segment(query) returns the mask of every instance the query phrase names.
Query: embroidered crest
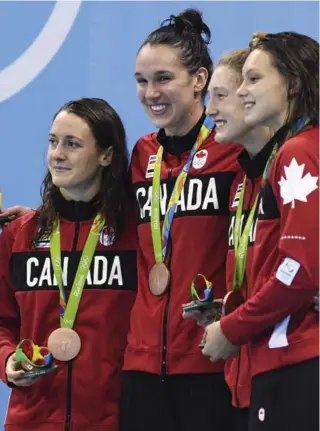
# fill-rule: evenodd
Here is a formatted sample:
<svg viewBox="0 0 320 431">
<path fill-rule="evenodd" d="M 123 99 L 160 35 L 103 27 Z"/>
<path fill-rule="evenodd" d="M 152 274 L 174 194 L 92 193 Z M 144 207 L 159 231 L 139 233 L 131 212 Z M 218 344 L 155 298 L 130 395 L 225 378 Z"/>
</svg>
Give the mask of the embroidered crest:
<svg viewBox="0 0 320 431">
<path fill-rule="evenodd" d="M 194 169 L 201 169 L 205 164 L 207 160 L 208 155 L 208 151 L 204 149 L 203 150 L 199 150 L 194 156 L 193 158 L 192 165 Z"/>
</svg>

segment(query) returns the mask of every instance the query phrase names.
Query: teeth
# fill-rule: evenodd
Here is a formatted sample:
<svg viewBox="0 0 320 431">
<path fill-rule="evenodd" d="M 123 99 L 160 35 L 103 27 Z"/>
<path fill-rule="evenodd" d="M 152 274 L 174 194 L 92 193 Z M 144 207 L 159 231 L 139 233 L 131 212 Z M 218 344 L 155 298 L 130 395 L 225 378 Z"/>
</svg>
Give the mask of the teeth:
<svg viewBox="0 0 320 431">
<path fill-rule="evenodd" d="M 216 124 L 216 128 L 219 128 L 223 126 L 226 122 L 227 121 L 222 120 L 218 120 L 214 123 Z"/>
<path fill-rule="evenodd" d="M 165 109 L 166 107 L 167 106 L 163 104 L 161 105 L 150 105 L 151 109 L 154 111 L 159 112 Z"/>
<path fill-rule="evenodd" d="M 253 107 L 254 103 L 255 102 L 245 102 L 244 105 L 244 109 L 247 110 L 248 110 Z"/>
</svg>

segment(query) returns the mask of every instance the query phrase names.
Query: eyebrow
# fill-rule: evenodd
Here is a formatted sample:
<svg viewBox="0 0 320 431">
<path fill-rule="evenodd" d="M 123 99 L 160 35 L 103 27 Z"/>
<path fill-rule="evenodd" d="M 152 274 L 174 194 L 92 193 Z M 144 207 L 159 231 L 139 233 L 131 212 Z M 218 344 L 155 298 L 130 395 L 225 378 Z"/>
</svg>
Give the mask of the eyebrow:
<svg viewBox="0 0 320 431">
<path fill-rule="evenodd" d="M 211 91 L 216 91 L 221 90 L 228 91 L 225 87 L 221 86 L 217 86 L 213 87 Z"/>
<path fill-rule="evenodd" d="M 248 69 L 245 73 L 245 74 L 249 74 L 250 72 L 254 72 L 258 73 L 258 72 L 255 68 L 252 68 Z"/>
<path fill-rule="evenodd" d="M 159 76 L 164 74 L 168 74 L 172 75 L 173 73 L 172 71 L 166 70 L 159 70 L 154 73 L 155 76 Z M 142 77 L 143 75 L 142 73 L 138 72 L 137 72 L 133 75 L 136 77 Z"/>
<path fill-rule="evenodd" d="M 79 143 L 84 143 L 84 141 L 80 138 L 73 135 L 66 135 L 65 138 L 70 139 L 76 139 L 76 140 L 81 142 Z M 49 137 L 53 137 L 56 138 L 57 136 L 53 133 L 50 132 L 49 135 Z"/>
</svg>

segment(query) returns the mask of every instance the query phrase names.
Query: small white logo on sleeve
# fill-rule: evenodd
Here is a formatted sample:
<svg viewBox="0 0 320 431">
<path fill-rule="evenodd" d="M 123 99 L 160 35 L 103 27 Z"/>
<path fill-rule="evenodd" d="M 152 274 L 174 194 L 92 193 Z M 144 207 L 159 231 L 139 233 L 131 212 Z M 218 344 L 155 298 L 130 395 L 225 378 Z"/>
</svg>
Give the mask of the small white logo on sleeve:
<svg viewBox="0 0 320 431">
<path fill-rule="evenodd" d="M 207 160 L 208 155 L 208 151 L 204 149 L 205 150 L 201 150 L 196 153 L 193 158 L 192 165 L 194 169 L 201 169 L 205 164 Z"/>
<path fill-rule="evenodd" d="M 286 257 L 282 263 L 278 268 L 276 275 L 276 278 L 280 281 L 288 286 L 290 286 L 296 275 L 300 267 L 300 263 L 288 257 Z"/>
<path fill-rule="evenodd" d="M 261 422 L 263 422 L 265 419 L 265 410 L 264 408 L 260 408 L 258 412 L 258 417 Z"/>
</svg>

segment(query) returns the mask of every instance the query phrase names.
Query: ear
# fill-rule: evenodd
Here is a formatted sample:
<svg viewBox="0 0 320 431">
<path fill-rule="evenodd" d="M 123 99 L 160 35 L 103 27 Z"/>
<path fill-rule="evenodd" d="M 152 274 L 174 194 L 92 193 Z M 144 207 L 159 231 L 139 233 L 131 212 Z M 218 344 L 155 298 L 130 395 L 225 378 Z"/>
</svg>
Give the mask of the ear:
<svg viewBox="0 0 320 431">
<path fill-rule="evenodd" d="M 207 69 L 203 67 L 202 67 L 198 69 L 198 70 L 195 74 L 195 88 L 194 86 L 195 93 L 201 93 L 202 91 L 205 87 L 207 83 L 209 75 L 209 73 Z"/>
<path fill-rule="evenodd" d="M 113 150 L 112 147 L 109 147 L 107 150 L 100 155 L 100 162 L 101 166 L 105 167 L 110 165 L 112 161 Z"/>
</svg>

